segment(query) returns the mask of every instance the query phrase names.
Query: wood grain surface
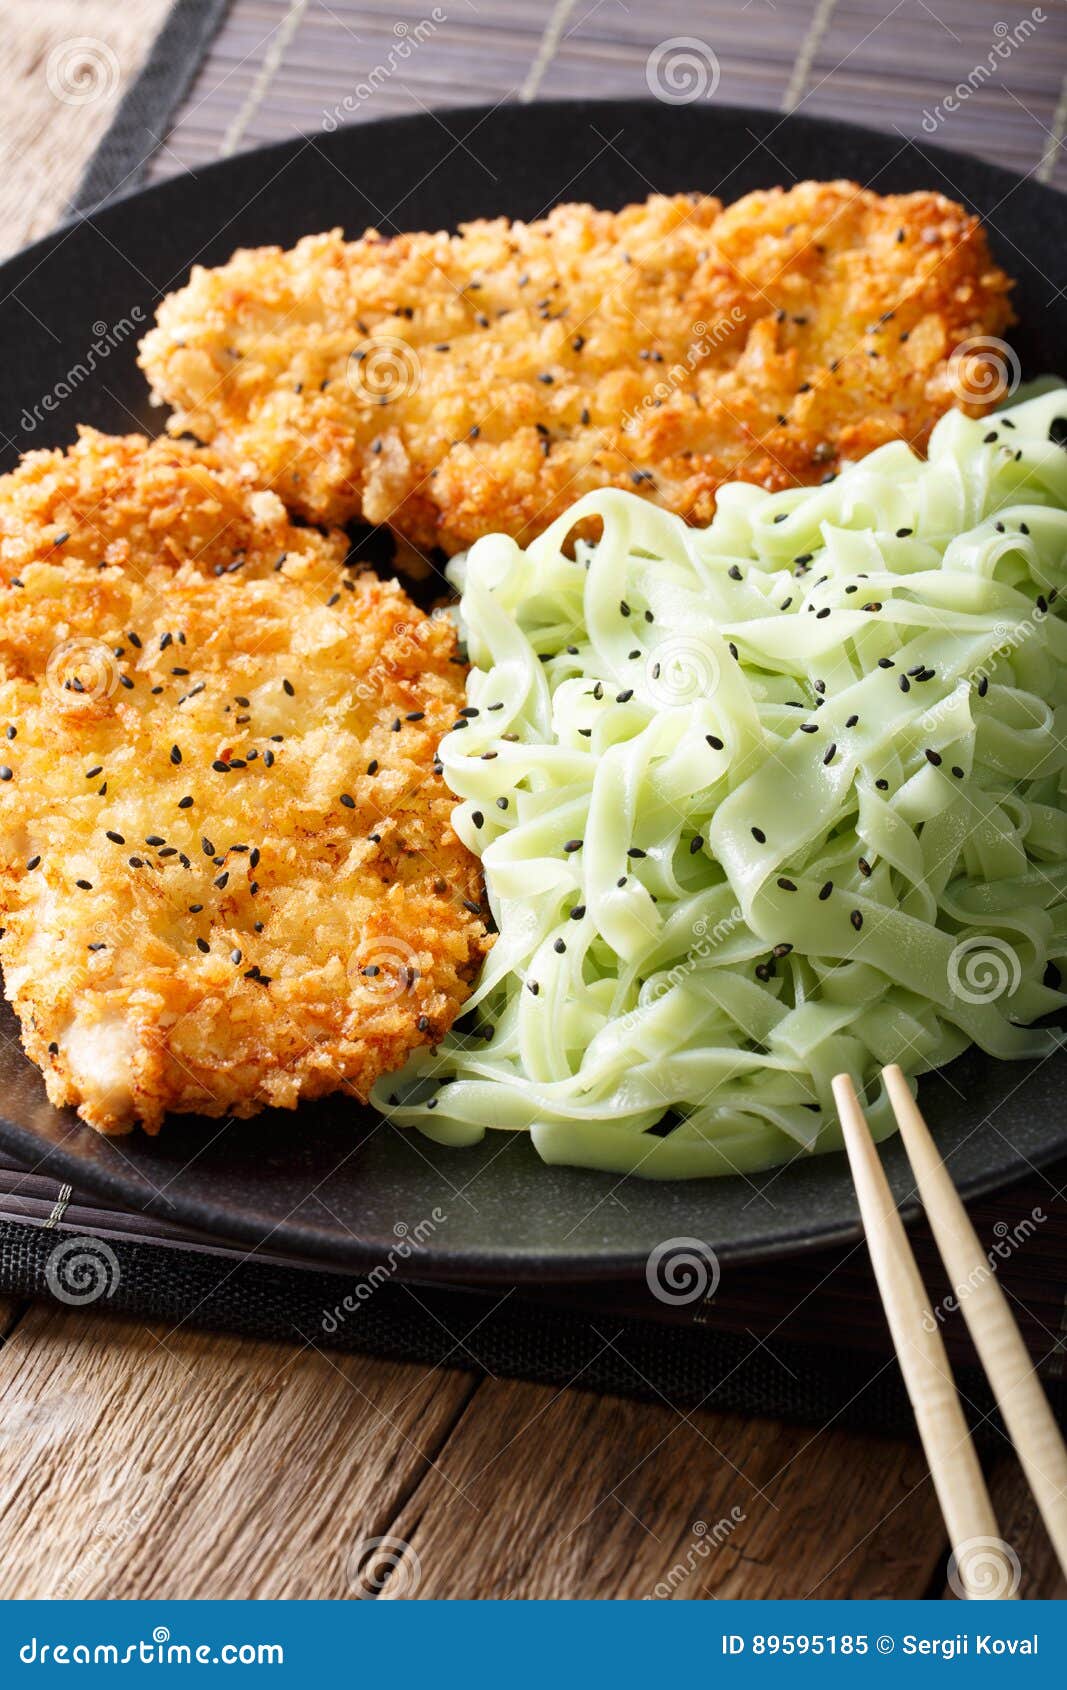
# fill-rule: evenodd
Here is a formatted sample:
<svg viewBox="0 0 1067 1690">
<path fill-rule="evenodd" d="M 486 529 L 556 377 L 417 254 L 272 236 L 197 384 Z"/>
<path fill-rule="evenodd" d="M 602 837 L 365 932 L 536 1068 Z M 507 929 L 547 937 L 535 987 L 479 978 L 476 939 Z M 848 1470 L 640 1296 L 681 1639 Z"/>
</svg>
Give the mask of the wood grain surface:
<svg viewBox="0 0 1067 1690">
<path fill-rule="evenodd" d="M 833 1597 L 946 1595 L 944 1528 L 915 1443 L 595 1396 L 575 1384 L 564 1390 L 146 1324 L 89 1311 L 0 1300 L 0 1576 L 5 1596 L 215 1597 Z M 54 222 L 165 9 L 165 0 L 0 0 L 0 75 L 8 113 L 0 188 L 0 245 L 12 249 Z M 410 7 L 239 0 L 154 172 L 160 175 L 299 124 L 352 83 L 352 66 L 374 66 Z M 634 8 L 482 0 L 478 14 L 458 6 L 445 61 L 391 87 L 388 98 L 441 103 L 558 92 L 635 92 L 649 52 L 648 34 L 688 33 L 689 5 Z M 882 25 L 861 6 L 780 0 L 776 8 L 707 6 L 736 97 L 795 106 L 837 78 L 837 97 L 875 121 L 892 91 L 883 79 L 854 82 Z M 1040 135 L 1008 110 L 997 154 L 1016 149 L 1047 177 L 1059 170 L 1066 114 L 1062 54 L 1018 56 Z M 1021 1557 L 1024 1595 L 1064 1595 L 1043 1532 L 1011 1455 L 1005 1449 L 988 1474 L 1001 1526 Z M 104 43 L 105 95 L 79 103 L 55 95 L 55 47 L 85 35 Z M 924 101 L 938 89 L 918 8 L 907 7 L 893 42 L 899 81 Z M 958 1 L 938 8 L 968 63 L 997 9 Z M 337 44 L 329 17 L 340 18 L 348 59 L 330 84 Z"/>
</svg>

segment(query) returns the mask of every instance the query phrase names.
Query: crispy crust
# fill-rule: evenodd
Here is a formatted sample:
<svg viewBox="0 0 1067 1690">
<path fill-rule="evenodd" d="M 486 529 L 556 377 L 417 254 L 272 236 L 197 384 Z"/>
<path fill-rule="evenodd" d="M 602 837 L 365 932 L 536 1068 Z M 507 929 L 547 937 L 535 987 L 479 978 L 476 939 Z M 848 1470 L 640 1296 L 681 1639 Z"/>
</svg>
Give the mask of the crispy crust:
<svg viewBox="0 0 1067 1690">
<path fill-rule="evenodd" d="M 936 192 L 882 197 L 845 181 L 752 193 L 728 209 L 704 196 L 655 197 L 616 214 L 565 204 L 539 223 L 478 222 L 458 234 L 368 235 L 347 245 L 338 231 L 302 240 L 295 248 L 240 251 L 218 270 L 195 269 L 187 286 L 163 301 L 141 359 L 157 396 L 175 408 L 171 426 L 213 442 L 239 463 L 250 459 L 290 506 L 317 521 L 389 521 L 417 545 L 454 551 L 497 529 L 525 542 L 590 487 L 633 488 L 696 523 L 709 521 L 718 485 L 738 477 L 775 489 L 816 480 L 894 437 L 923 448 L 936 418 L 970 393 L 975 415 L 999 397 L 956 349 L 975 336 L 998 336 L 1011 320 L 1008 277 L 993 263 L 979 221 Z"/>
<path fill-rule="evenodd" d="M 342 1089 L 364 1098 L 378 1076 L 448 1029 L 488 947 L 478 866 L 450 827 L 451 797 L 432 769 L 437 742 L 465 701 L 451 622 L 422 615 L 398 586 L 344 568 L 345 539 L 292 526 L 273 493 L 252 492 L 210 454 L 184 444 L 110 439 L 86 430 L 70 453 L 36 453 L 0 482 L 0 731 L 16 729 L 0 756 L 0 958 L 28 1053 L 42 1069 L 52 1103 L 73 1105 L 98 1130 L 121 1133 L 138 1120 L 155 1132 L 167 1110 L 241 1115 Z"/>
</svg>

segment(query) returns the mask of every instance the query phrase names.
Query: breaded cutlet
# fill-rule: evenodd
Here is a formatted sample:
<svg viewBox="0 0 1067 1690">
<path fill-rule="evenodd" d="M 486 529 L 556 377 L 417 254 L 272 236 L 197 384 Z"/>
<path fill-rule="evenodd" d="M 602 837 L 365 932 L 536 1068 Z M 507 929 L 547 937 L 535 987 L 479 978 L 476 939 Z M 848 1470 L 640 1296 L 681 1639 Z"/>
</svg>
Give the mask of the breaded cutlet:
<svg viewBox="0 0 1067 1690">
<path fill-rule="evenodd" d="M 922 449 L 937 418 L 955 403 L 979 416 L 1004 393 L 975 339 L 998 337 L 1010 322 L 1009 279 L 993 261 L 979 220 L 936 192 L 883 196 L 841 180 L 756 192 L 728 207 L 701 195 L 658 196 L 615 213 L 565 204 L 530 225 L 501 219 L 463 225 L 459 233 L 377 234 L 346 243 L 339 230 L 301 240 L 293 249 L 240 250 L 221 268 L 195 268 L 187 285 L 165 298 L 140 356 L 156 397 L 174 408 L 170 426 L 213 443 L 236 463 L 251 462 L 291 508 L 316 521 L 390 523 L 419 547 L 455 552 L 493 530 L 526 542 L 591 487 L 632 489 L 699 525 L 711 519 L 718 486 L 737 477 L 773 490 L 815 482 L 894 437 Z"/>
<path fill-rule="evenodd" d="M 0 482 L 0 942 L 5 988 L 54 1105 L 73 1104 L 93 1127 L 116 1134 L 139 1122 L 154 1133 L 167 1110 L 242 1116 L 341 1089 L 363 1099 L 376 1078 L 443 1033 L 461 1007 L 488 945 L 478 864 L 451 831 L 452 799 L 433 767 L 437 744 L 465 702 L 451 621 L 422 614 L 398 586 L 345 567 L 345 537 L 291 524 L 280 502 L 190 443 L 83 434 L 70 452 L 35 452 Z"/>
</svg>

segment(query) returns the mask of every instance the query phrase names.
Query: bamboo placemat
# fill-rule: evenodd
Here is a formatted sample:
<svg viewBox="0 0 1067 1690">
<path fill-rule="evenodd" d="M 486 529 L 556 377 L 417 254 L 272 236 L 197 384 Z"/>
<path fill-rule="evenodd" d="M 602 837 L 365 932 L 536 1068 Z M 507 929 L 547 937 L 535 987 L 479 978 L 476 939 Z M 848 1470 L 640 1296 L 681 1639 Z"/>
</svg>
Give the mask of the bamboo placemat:
<svg viewBox="0 0 1067 1690">
<path fill-rule="evenodd" d="M 359 123 L 434 107 L 447 125 L 448 107 L 545 98 L 666 95 L 769 107 L 862 122 L 929 145 L 953 146 L 1067 187 L 1067 8 L 1058 0 L 1034 7 L 1020 0 L 899 0 L 658 0 L 654 6 L 623 0 L 375 0 L 233 0 L 227 17 L 162 150 L 151 161 L 152 178 L 199 167 L 222 154 L 341 121 Z M 694 161 L 694 186 L 716 177 L 715 161 Z M 767 157 L 768 183 L 789 179 L 774 155 Z"/>
</svg>

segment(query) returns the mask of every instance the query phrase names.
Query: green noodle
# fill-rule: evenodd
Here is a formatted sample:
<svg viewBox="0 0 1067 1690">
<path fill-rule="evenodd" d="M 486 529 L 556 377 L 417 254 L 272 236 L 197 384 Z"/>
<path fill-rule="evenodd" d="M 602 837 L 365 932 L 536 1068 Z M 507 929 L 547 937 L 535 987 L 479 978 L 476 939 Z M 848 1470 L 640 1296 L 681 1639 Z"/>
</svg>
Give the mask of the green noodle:
<svg viewBox="0 0 1067 1690">
<path fill-rule="evenodd" d="M 588 494 L 524 551 L 503 535 L 479 540 L 456 571 L 471 662 L 466 723 L 443 739 L 440 754 L 460 836 L 482 859 L 498 938 L 464 1018 L 444 1042 L 380 1085 L 376 1101 L 395 1120 L 449 1144 L 470 1144 L 490 1128 L 528 1131 L 544 1160 L 665 1178 L 752 1171 L 841 1144 L 829 1083 L 843 1069 L 867 1090 L 875 1133 L 893 1128 L 877 1073 L 892 1061 L 913 1075 L 943 1064 L 973 1044 L 1000 1058 L 1042 1058 L 1061 1035 L 1029 1025 L 1066 1004 L 1055 965 L 1067 962 L 1067 631 L 1056 603 L 1067 569 L 1067 397 L 1059 388 L 979 422 L 951 412 L 936 427 L 925 462 L 901 443 L 885 446 L 822 487 L 771 494 L 744 484 L 723 488 L 711 527 L 696 531 L 637 496 L 611 490 Z M 574 539 L 575 524 L 593 518 L 599 540 Z"/>
</svg>

